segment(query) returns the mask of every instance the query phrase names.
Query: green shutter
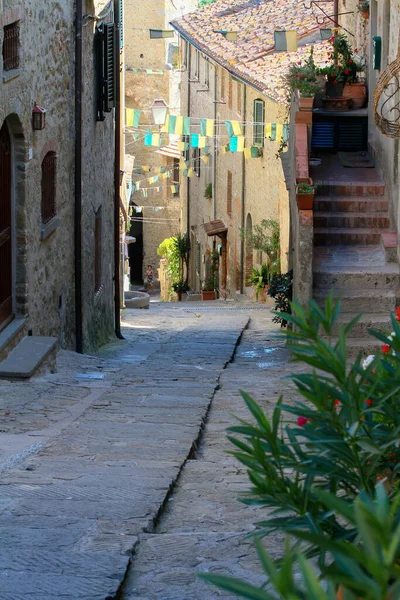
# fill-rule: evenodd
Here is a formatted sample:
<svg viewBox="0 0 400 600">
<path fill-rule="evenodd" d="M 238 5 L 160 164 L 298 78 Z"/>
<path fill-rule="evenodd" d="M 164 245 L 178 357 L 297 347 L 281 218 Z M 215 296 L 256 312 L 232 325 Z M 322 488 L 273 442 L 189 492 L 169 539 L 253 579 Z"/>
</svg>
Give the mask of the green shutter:
<svg viewBox="0 0 400 600">
<path fill-rule="evenodd" d="M 120 32 L 120 48 L 123 48 L 124 44 L 124 0 L 119 0 L 119 12 Z"/>
<path fill-rule="evenodd" d="M 114 23 L 106 23 L 104 26 L 104 83 L 105 87 L 104 91 L 105 109 L 104 107 L 105 112 L 109 112 L 115 107 L 116 93 L 116 35 L 115 33 L 116 29 Z"/>
<path fill-rule="evenodd" d="M 264 118 L 265 114 L 264 103 L 262 100 L 254 100 L 254 119 L 253 132 L 254 130 L 253 138 L 253 142 L 255 145 L 259 145 L 263 146 L 264 142 Z"/>
</svg>

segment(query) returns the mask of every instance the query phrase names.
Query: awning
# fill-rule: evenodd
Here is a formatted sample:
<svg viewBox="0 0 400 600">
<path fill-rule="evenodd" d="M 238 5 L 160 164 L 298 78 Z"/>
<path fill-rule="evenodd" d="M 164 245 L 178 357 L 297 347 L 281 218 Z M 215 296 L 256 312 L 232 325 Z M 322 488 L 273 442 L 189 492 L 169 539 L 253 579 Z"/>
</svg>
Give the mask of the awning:
<svg viewBox="0 0 400 600">
<path fill-rule="evenodd" d="M 221 237 L 225 236 L 228 230 L 228 229 L 222 220 L 214 220 L 216 221 L 211 221 L 207 223 L 204 223 L 203 226 L 208 236 L 217 236 Z"/>
<path fill-rule="evenodd" d="M 182 155 L 181 151 L 178 150 L 177 143 L 168 143 L 170 144 L 160 147 L 157 151 L 156 149 L 155 153 L 166 156 L 172 158 L 180 159 Z"/>
</svg>

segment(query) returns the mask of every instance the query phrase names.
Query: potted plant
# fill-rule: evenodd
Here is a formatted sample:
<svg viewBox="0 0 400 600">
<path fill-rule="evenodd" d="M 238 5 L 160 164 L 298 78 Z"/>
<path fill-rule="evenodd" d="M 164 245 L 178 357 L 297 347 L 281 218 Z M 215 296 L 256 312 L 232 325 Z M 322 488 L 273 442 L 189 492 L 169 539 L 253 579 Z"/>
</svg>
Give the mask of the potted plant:
<svg viewBox="0 0 400 600">
<path fill-rule="evenodd" d="M 205 189 L 204 196 L 206 199 L 211 200 L 212 198 L 212 185 L 210 182 L 206 187 Z"/>
<path fill-rule="evenodd" d="M 319 71 L 313 59 L 313 49 L 311 46 L 310 54 L 303 64 L 292 63 L 285 78 L 287 86 L 291 92 L 297 90 L 299 93 L 299 103 L 300 111 L 312 111 L 315 95 L 322 91 L 322 86 Z"/>
<path fill-rule="evenodd" d="M 368 21 L 369 18 L 369 13 L 370 7 L 369 0 L 362 0 L 358 3 L 357 8 L 360 13 L 361 17 Z"/>
<path fill-rule="evenodd" d="M 262 264 L 259 270 L 252 267 L 252 272 L 247 281 L 251 286 L 255 288 L 256 298 L 262 302 L 266 300 L 266 292 L 269 286 L 271 277 L 270 269 L 268 264 Z"/>
<path fill-rule="evenodd" d="M 296 185 L 296 199 L 299 210 L 312 210 L 316 186 L 312 184 L 311 178 L 308 183 L 303 182 Z"/>
<path fill-rule="evenodd" d="M 188 283 L 180 279 L 172 284 L 172 287 L 174 291 L 177 295 L 177 300 L 180 301 L 182 300 L 182 293 L 186 292 L 190 289 Z"/>
</svg>

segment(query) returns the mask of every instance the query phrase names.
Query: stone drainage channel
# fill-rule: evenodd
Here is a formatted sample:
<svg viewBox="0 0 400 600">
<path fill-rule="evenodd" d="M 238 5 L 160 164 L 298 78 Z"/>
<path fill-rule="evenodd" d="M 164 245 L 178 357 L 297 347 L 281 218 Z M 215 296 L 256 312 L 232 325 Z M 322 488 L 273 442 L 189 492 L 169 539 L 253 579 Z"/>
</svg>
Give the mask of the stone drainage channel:
<svg viewBox="0 0 400 600">
<path fill-rule="evenodd" d="M 286 398 L 290 398 L 294 392 L 284 377 L 297 368 L 292 364 L 288 368 L 288 354 L 283 342 L 276 339 L 276 329 L 267 313 L 252 313 L 250 326 L 243 332 L 232 358 L 221 373 L 198 438 L 154 522 L 154 530 L 140 535 L 126 578 L 116 596 L 117 600 L 213 600 L 220 597 L 235 598 L 197 579 L 197 573 L 210 571 L 244 578 L 258 585 L 264 581 L 249 533 L 254 530 L 254 523 L 266 517 L 261 508 L 246 506 L 238 502 L 238 494 L 250 487 L 246 471 L 227 451 L 232 448 L 226 438 L 226 428 L 237 422 L 231 413 L 243 419 L 251 419 L 238 389 L 243 389 L 251 393 L 268 413 L 272 411 L 280 394 L 286 389 Z M 278 534 L 268 539 L 268 549 L 276 558 L 282 551 L 283 539 Z"/>
</svg>

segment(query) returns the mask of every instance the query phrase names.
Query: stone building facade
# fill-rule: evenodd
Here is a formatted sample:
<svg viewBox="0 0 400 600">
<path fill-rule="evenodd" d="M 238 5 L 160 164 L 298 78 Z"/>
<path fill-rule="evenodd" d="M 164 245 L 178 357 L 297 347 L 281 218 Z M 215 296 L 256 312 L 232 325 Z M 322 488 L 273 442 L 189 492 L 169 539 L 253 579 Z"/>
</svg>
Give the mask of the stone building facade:
<svg viewBox="0 0 400 600">
<path fill-rule="evenodd" d="M 181 215 L 179 194 L 172 194 L 168 185 L 179 182 L 174 179 L 174 158 L 179 158 L 177 151 L 169 148 L 156 152 L 154 147 L 145 147 L 143 141 L 143 131 L 153 126 L 151 107 L 155 99 L 163 99 L 173 110 L 179 114 L 181 72 L 179 66 L 178 41 L 177 37 L 170 38 L 150 39 L 149 29 L 170 30 L 169 21 L 197 7 L 197 0 L 182 1 L 162 0 L 125 0 L 125 102 L 127 108 L 138 109 L 142 111 L 139 130 L 140 134 L 136 142 L 133 136 L 134 130 L 128 130 L 126 136 L 126 153 L 135 156 L 135 166 L 150 166 L 154 167 L 167 166 L 172 176 L 170 180 L 163 180 L 161 192 L 150 191 L 145 199 L 141 191 L 131 196 L 132 204 L 144 208 L 140 213 L 133 212 L 130 234 L 136 238 L 136 243 L 130 246 L 131 282 L 140 284 L 149 263 L 156 269 L 159 263 L 158 247 L 165 238 L 175 235 L 180 229 L 180 221 Z M 144 178 L 135 176 L 136 182 Z"/>
<path fill-rule="evenodd" d="M 0 248 L 0 328 L 5 336 L 9 327 L 42 336 L 56 336 L 64 347 L 73 348 L 75 343 L 74 190 L 75 126 L 74 104 L 75 100 L 75 60 L 74 1 L 68 0 L 41 2 L 37 0 L 4 0 L 0 6 L 0 47 L 3 51 L 0 63 L 0 227 L 3 244 Z M 95 27 L 101 20 L 101 10 L 107 20 L 113 21 L 112 5 L 88 0 L 84 8 L 86 15 L 83 40 L 83 141 L 82 215 L 83 343 L 86 351 L 107 339 L 113 329 L 112 241 L 113 223 L 114 123 L 112 112 L 101 122 L 96 121 L 96 88 L 94 47 L 93 42 Z M 46 121 L 44 129 L 34 131 L 32 117 L 35 104 L 46 109 Z"/>
<path fill-rule="evenodd" d="M 286 272 L 291 263 L 289 197 L 282 163 L 280 159 L 281 139 L 272 140 L 268 133 L 268 124 L 290 125 L 288 97 L 284 77 L 291 62 L 302 60 L 308 56 L 311 43 L 318 54 L 324 46 L 321 42 L 319 28 L 323 26 L 303 4 L 294 1 L 256 4 L 244 4 L 238 0 L 233 0 L 228 8 L 217 3 L 206 7 L 173 22 L 173 26 L 181 36 L 181 53 L 186 73 L 182 87 L 182 114 L 191 116 L 194 129 L 200 118 L 214 119 L 216 124 L 213 136 L 207 139 L 209 146 L 209 163 L 197 169 L 194 177 L 188 178 L 182 190 L 182 229 L 190 235 L 192 253 L 190 280 L 192 289 L 199 290 L 206 277 L 207 259 L 213 247 L 219 251 L 219 290 L 222 296 L 235 297 L 237 291 L 252 293 L 246 282 L 253 267 L 258 269 L 267 257 L 249 249 L 243 239 L 243 231 L 250 232 L 264 220 L 274 220 L 280 222 L 281 272 Z M 245 158 L 244 152 L 225 152 L 223 147 L 230 139 L 225 124 L 226 120 L 239 122 L 245 148 L 258 148 L 258 158 Z M 285 33 L 288 23 L 293 23 L 298 40 L 296 51 L 278 51 L 275 47 L 275 30 Z M 205 187 L 212 184 L 212 201 L 204 198 Z M 196 151 L 191 148 L 188 159 L 196 164 Z M 224 230 L 212 236 L 213 230 Z"/>
</svg>

